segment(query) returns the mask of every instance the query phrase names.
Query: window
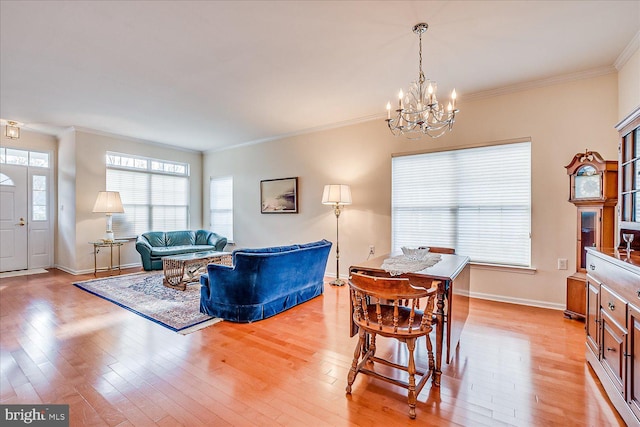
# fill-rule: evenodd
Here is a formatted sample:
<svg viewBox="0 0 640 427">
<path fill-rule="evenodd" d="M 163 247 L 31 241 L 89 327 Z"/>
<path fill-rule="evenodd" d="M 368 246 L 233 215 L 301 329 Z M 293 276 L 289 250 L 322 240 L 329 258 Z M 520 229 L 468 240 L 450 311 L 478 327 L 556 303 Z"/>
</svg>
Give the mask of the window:
<svg viewBox="0 0 640 427">
<path fill-rule="evenodd" d="M 106 157 L 107 171 L 107 191 L 119 191 L 125 212 L 124 214 L 113 214 L 113 230 L 117 237 L 129 237 L 153 230 L 164 231 L 189 229 L 189 168 L 188 164 L 181 163 L 108 152 Z"/>
<path fill-rule="evenodd" d="M 396 157 L 392 158 L 392 248 L 399 251 L 402 246 L 414 247 L 424 245 L 455 247 L 457 252 L 469 256 L 473 262 L 530 267 L 531 164 L 530 141 L 483 147 Z"/>
<path fill-rule="evenodd" d="M 0 185 L 9 186 L 15 186 L 15 184 L 13 180 L 9 177 L 6 175 L 2 173 L 0 173 Z"/>
<path fill-rule="evenodd" d="M 9 148 L 0 147 L 0 164 L 11 164 L 16 165 L 49 168 L 49 154 L 45 152 L 40 152 Z"/>
<path fill-rule="evenodd" d="M 43 175 L 32 175 L 32 221 L 46 221 L 48 216 L 47 195 L 47 176 Z"/>
<path fill-rule="evenodd" d="M 49 212 L 47 189 L 48 176 L 50 172 L 42 170 L 50 168 L 50 154 L 46 152 L 42 152 L 26 150 L 4 147 L 0 147 L 0 164 L 23 166 L 29 168 L 44 168 L 42 169 L 35 169 L 39 173 L 31 175 L 31 202 L 30 209 L 31 221 L 47 221 Z M 0 174 L 0 181 L 1 185 L 15 185 L 5 174 Z"/>
<path fill-rule="evenodd" d="M 233 242 L 233 177 L 222 177 L 220 178 L 212 178 L 210 181 L 210 229 L 220 235 L 226 237 L 229 242 Z"/>
</svg>

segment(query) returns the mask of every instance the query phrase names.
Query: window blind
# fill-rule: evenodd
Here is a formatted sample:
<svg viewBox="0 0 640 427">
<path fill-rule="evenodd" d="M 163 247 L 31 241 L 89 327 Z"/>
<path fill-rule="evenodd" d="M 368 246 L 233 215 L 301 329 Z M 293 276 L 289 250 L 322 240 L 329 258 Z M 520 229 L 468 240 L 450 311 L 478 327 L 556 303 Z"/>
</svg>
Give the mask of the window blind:
<svg viewBox="0 0 640 427">
<path fill-rule="evenodd" d="M 424 245 L 454 247 L 458 253 L 469 256 L 473 262 L 530 267 L 531 163 L 530 142 L 523 142 L 491 146 L 396 157 L 392 158 L 392 249 L 399 251 L 402 246 L 413 247 Z"/>
<path fill-rule="evenodd" d="M 189 228 L 189 209 L 188 205 L 189 183 L 189 178 L 185 176 L 164 175 L 145 171 L 127 170 L 107 168 L 106 178 L 108 191 L 119 191 L 125 213 L 113 215 L 113 229 L 116 236 L 121 237 L 130 237 L 154 230 L 161 231 L 184 230 Z"/>
<path fill-rule="evenodd" d="M 215 232 L 220 235 L 226 237 L 229 242 L 233 242 L 233 177 L 210 178 L 210 230 Z"/>
</svg>

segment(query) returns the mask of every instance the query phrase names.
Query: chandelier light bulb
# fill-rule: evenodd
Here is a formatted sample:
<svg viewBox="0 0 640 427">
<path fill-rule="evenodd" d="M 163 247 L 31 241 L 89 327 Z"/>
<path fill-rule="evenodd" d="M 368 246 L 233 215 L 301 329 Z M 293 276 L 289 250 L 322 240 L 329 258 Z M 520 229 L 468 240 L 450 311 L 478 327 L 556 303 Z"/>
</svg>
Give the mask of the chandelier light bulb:
<svg viewBox="0 0 640 427">
<path fill-rule="evenodd" d="M 419 36 L 419 72 L 418 77 L 409 87 L 405 97 L 403 90 L 399 90 L 399 108 L 392 118 L 390 104 L 387 104 L 387 124 L 393 135 L 404 135 L 410 139 L 418 139 L 425 135 L 435 138 L 443 135 L 447 130 L 451 130 L 455 120 L 455 116 L 458 111 L 456 107 L 456 101 L 457 95 L 454 88 L 451 94 L 451 100 L 446 107 L 438 102 L 437 95 L 437 86 L 436 82 L 425 78 L 422 68 L 422 35 L 429 28 L 427 23 L 419 23 L 413 27 L 413 32 Z"/>
</svg>

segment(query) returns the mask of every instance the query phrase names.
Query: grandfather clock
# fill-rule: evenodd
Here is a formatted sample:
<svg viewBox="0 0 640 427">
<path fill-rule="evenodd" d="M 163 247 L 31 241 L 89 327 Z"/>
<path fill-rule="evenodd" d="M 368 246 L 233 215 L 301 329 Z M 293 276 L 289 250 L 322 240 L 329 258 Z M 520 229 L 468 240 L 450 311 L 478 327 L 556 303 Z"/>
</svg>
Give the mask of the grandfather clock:
<svg viewBox="0 0 640 427">
<path fill-rule="evenodd" d="M 586 313 L 586 247 L 595 247 L 599 249 L 606 247 L 614 248 L 617 193 L 617 177 L 618 161 L 605 161 L 598 153 L 587 150 L 583 153 L 578 153 L 566 167 L 570 180 L 570 194 L 569 201 L 577 206 L 577 211 L 576 273 L 567 278 L 565 318 L 584 318 Z"/>
</svg>

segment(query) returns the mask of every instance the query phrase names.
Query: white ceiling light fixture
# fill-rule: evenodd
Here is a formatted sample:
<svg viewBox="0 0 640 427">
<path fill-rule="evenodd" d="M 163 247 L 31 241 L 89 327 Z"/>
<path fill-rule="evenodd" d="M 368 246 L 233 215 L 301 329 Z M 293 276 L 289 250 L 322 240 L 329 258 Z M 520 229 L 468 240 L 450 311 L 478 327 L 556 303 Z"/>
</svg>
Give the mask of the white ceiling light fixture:
<svg viewBox="0 0 640 427">
<path fill-rule="evenodd" d="M 435 81 L 425 79 L 422 67 L 422 34 L 428 30 L 428 23 L 418 23 L 413 28 L 413 32 L 419 36 L 419 73 L 418 80 L 413 82 L 406 94 L 400 89 L 398 104 L 395 117 L 391 118 L 391 103 L 387 102 L 387 123 L 393 135 L 404 135 L 409 139 L 418 139 L 425 135 L 435 138 L 442 136 L 448 130 L 452 130 L 456 114 L 460 110 L 456 109 L 456 90 L 452 90 L 451 99 L 446 108 L 438 102 L 436 94 L 437 90 L 437 85 Z"/>
<path fill-rule="evenodd" d="M 7 121 L 7 123 L 5 127 L 5 136 L 10 139 L 19 139 L 20 137 L 20 127 L 19 127 L 17 122 L 13 121 Z"/>
</svg>

